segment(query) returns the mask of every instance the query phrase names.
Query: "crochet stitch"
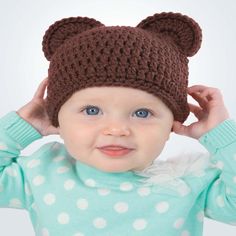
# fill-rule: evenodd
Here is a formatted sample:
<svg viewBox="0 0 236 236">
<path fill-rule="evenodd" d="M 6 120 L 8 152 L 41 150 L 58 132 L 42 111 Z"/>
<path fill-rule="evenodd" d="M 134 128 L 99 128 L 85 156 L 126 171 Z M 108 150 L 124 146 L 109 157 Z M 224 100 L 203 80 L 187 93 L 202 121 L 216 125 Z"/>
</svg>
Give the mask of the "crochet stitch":
<svg viewBox="0 0 236 236">
<path fill-rule="evenodd" d="M 46 108 L 50 119 L 54 126 L 58 128 L 58 113 L 60 108 L 73 93 L 79 90 L 90 87 L 99 86 L 117 86 L 128 87 L 142 90 L 152 94 L 160 98 L 172 111 L 175 119 L 181 122 L 185 121 L 189 114 L 189 109 L 187 101 L 188 71 L 188 57 L 194 55 L 200 48 L 202 36 L 200 27 L 193 19 L 179 13 L 171 13 L 158 13 L 148 17 L 139 23 L 136 27 L 126 26 L 106 26 L 92 18 L 84 17 L 75 17 L 65 18 L 52 24 L 45 33 L 43 40 L 43 49 L 45 56 L 50 62 L 48 73 L 49 82 L 47 90 Z"/>
</svg>

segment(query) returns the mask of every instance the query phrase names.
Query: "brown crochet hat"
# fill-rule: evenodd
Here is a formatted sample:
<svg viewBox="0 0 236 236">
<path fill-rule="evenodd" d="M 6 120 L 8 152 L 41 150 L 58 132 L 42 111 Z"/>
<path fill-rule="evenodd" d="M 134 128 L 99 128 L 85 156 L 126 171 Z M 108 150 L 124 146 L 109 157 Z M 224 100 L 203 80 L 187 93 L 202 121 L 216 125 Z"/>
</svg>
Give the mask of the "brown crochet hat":
<svg viewBox="0 0 236 236">
<path fill-rule="evenodd" d="M 75 17 L 65 18 L 56 22 L 48 28 L 44 36 L 42 44 L 45 56 L 50 62 L 48 73 L 49 82 L 47 90 L 46 109 L 53 125 L 58 128 L 58 113 L 60 108 L 73 93 L 84 88 L 98 86 L 118 86 L 129 87 L 142 90 L 152 94 L 158 97 L 172 110 L 175 119 L 181 122 L 185 121 L 189 114 L 189 109 L 187 101 L 188 71 L 188 61 L 187 57 L 193 56 L 200 48 L 202 36 L 200 27 L 193 19 L 179 13 L 171 13 L 165 13 L 155 14 L 144 19 L 136 27 L 124 26 L 105 26 L 95 19 L 84 17 Z"/>
</svg>

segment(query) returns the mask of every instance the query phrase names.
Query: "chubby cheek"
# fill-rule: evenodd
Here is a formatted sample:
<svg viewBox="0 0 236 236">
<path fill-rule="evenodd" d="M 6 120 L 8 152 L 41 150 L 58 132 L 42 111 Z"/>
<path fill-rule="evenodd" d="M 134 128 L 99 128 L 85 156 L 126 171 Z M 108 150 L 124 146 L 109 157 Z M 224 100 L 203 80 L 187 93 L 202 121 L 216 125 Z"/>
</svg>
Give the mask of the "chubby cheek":
<svg viewBox="0 0 236 236">
<path fill-rule="evenodd" d="M 147 157 L 147 159 L 154 159 L 159 156 L 159 155 L 162 151 L 168 138 L 168 132 L 164 131 L 160 129 L 156 129 L 154 132 L 153 130 L 149 132 L 149 136 L 144 139 L 147 140 L 143 143 L 147 143 L 146 144 L 144 148 L 148 154 Z"/>
<path fill-rule="evenodd" d="M 79 159 L 83 157 L 84 156 L 88 155 L 88 151 L 93 147 L 93 137 L 88 130 L 81 127 L 69 127 L 61 133 L 61 137 L 63 138 L 65 145 L 68 151 L 74 158 Z"/>
</svg>

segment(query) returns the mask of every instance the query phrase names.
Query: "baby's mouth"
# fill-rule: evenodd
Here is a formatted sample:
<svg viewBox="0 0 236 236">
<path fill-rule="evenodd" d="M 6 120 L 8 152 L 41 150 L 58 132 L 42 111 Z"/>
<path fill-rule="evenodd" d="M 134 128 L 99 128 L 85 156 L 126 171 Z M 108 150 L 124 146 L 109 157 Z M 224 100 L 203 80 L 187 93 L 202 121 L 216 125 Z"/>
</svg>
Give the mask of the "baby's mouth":
<svg viewBox="0 0 236 236">
<path fill-rule="evenodd" d="M 106 146 L 104 147 L 98 148 L 101 152 L 111 157 L 118 157 L 126 155 L 131 152 L 132 152 L 133 149 L 126 148 L 119 146 Z"/>
</svg>

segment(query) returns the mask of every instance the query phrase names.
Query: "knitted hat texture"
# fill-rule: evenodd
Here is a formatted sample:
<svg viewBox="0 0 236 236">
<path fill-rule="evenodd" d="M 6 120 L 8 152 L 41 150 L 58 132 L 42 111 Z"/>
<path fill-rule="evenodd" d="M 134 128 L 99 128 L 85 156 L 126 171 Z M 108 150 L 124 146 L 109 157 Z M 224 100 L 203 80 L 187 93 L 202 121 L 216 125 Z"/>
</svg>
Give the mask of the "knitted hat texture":
<svg viewBox="0 0 236 236">
<path fill-rule="evenodd" d="M 187 101 L 188 71 L 188 57 L 192 56 L 199 50 L 202 39 L 202 34 L 199 25 L 191 18 L 185 15 L 170 12 L 168 13 L 163 12 L 154 14 L 141 21 L 136 27 L 126 26 L 105 26 L 97 20 L 86 17 L 71 17 L 60 20 L 51 25 L 45 33 L 42 44 L 45 57 L 50 61 L 48 72 L 49 83 L 47 88 L 46 109 L 52 123 L 55 127 L 59 127 L 58 118 L 58 113 L 62 105 L 71 97 L 74 92 L 88 87 L 115 86 L 129 87 L 142 90 L 152 94 L 160 98 L 172 111 L 175 119 L 181 122 L 185 121 L 189 114 L 189 109 Z"/>
</svg>

